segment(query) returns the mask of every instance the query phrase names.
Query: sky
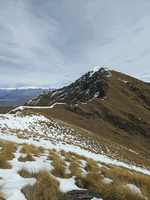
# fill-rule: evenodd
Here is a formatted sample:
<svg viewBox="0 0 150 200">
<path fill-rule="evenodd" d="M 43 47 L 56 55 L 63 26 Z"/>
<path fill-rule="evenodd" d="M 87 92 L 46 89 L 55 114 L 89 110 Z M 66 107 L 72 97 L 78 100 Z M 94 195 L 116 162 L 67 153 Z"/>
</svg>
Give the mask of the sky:
<svg viewBox="0 0 150 200">
<path fill-rule="evenodd" d="M 150 0 L 0 0 L 0 88 L 17 88 L 27 86 L 32 86 L 53 88 L 57 88 L 69 84 L 87 72 L 92 70 L 96 66 L 104 67 L 124 73 L 150 83 Z"/>
</svg>

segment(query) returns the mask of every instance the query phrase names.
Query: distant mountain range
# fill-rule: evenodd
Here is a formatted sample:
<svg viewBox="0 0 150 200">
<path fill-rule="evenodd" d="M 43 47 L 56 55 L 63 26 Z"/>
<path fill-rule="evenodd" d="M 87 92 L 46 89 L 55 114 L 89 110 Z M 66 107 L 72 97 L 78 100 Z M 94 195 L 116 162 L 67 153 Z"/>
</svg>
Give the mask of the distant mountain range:
<svg viewBox="0 0 150 200">
<path fill-rule="evenodd" d="M 1 88 L 0 91 L 0 105 L 6 105 L 17 106 L 22 105 L 33 98 L 35 96 L 38 94 L 39 94 L 45 91 L 50 91 L 53 89 L 49 88 L 50 89 L 46 88 L 45 88 L 27 87 L 29 88 L 25 87 L 23 87 L 25 88 L 14 89 L 16 88 L 5 88 L 7 89 Z"/>
</svg>

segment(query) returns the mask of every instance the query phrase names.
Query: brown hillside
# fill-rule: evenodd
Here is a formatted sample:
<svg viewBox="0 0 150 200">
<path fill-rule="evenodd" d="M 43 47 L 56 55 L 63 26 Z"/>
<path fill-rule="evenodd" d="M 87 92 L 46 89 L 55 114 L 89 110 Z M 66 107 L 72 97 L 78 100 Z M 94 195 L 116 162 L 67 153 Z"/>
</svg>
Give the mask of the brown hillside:
<svg viewBox="0 0 150 200">
<path fill-rule="evenodd" d="M 0 114 L 5 114 L 9 112 L 10 111 L 16 107 L 14 106 L 8 106 L 2 105 L 4 106 L 0 106 Z"/>
<path fill-rule="evenodd" d="M 87 101 L 86 103 L 78 103 L 78 105 L 70 105 L 66 104 L 56 105 L 52 108 L 48 109 L 38 109 L 35 111 L 45 115 L 53 117 L 60 120 L 70 123 L 88 130 L 103 137 L 141 153 L 143 156 L 150 157 L 150 92 L 150 85 L 134 78 L 115 71 L 110 71 L 112 75 L 111 77 L 104 76 L 100 77 L 103 84 L 103 88 L 105 92 L 106 98 L 102 99 L 97 98 L 91 101 Z M 41 105 L 41 102 L 39 101 L 38 105 Z"/>
</svg>

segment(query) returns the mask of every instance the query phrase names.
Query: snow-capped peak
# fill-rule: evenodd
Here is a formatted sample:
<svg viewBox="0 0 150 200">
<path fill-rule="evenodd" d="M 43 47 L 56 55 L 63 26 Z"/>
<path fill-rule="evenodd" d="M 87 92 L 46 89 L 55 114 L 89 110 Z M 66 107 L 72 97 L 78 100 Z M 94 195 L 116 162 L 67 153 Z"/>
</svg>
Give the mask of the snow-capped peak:
<svg viewBox="0 0 150 200">
<path fill-rule="evenodd" d="M 94 73 L 100 69 L 102 67 L 99 66 L 97 66 L 92 69 L 92 70 Z"/>
<path fill-rule="evenodd" d="M 90 72 L 90 77 L 96 72 L 100 70 L 101 68 L 101 74 L 104 74 L 105 71 L 109 71 L 109 69 L 105 67 L 104 67 L 97 66 L 93 68 Z"/>
</svg>

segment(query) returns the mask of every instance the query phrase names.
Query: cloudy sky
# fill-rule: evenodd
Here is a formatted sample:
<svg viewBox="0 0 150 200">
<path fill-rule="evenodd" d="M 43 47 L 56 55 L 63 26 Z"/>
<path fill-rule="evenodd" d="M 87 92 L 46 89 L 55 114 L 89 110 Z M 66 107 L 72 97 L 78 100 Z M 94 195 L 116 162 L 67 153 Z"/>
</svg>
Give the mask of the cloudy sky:
<svg viewBox="0 0 150 200">
<path fill-rule="evenodd" d="M 119 71 L 136 77 L 144 81 L 150 82 L 150 0 L 0 0 L 0 88 L 31 86 L 44 87 L 59 87 L 73 82 L 83 74 L 91 70 L 96 66 L 100 66 Z"/>
</svg>

